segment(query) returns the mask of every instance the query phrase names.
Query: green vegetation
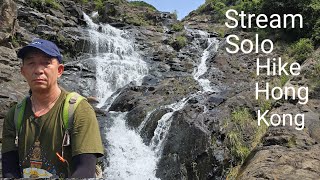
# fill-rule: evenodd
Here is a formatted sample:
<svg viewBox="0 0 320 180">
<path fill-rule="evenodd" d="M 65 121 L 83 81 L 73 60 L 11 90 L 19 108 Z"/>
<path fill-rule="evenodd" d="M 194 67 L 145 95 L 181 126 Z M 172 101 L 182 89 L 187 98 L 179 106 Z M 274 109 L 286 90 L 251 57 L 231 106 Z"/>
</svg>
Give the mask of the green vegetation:
<svg viewBox="0 0 320 180">
<path fill-rule="evenodd" d="M 178 17 L 178 11 L 176 10 L 175 9 L 172 13 L 174 19 L 177 19 Z"/>
<path fill-rule="evenodd" d="M 301 14 L 303 18 L 303 28 L 291 28 L 291 26 L 286 28 L 282 28 L 277 30 L 271 29 L 268 31 L 275 32 L 281 35 L 282 39 L 290 42 L 295 41 L 301 38 L 310 38 L 314 36 L 316 29 L 316 23 L 320 15 L 320 4 L 318 0 L 294 0 L 290 1 L 284 0 L 260 0 L 261 2 L 260 13 L 263 13 L 269 16 L 273 14 L 278 14 L 281 16 L 284 14 Z"/>
<path fill-rule="evenodd" d="M 55 0 L 30 0 L 30 5 L 33 7 L 35 7 L 39 9 L 43 9 L 45 7 L 49 7 L 55 9 L 61 9 L 61 5 Z"/>
<path fill-rule="evenodd" d="M 224 126 L 228 130 L 226 135 L 227 139 L 227 146 L 229 149 L 233 158 L 232 164 L 236 167 L 230 169 L 227 178 L 235 178 L 236 175 L 239 168 L 236 168 L 243 163 L 250 153 L 250 151 L 254 148 L 259 144 L 262 137 L 265 133 L 268 127 L 264 124 L 260 125 L 262 126 L 257 126 L 257 123 L 248 108 L 239 107 L 234 110 L 231 114 L 230 120 L 225 122 L 231 122 Z M 265 101 L 264 108 L 269 109 L 271 108 L 271 102 Z"/>
<path fill-rule="evenodd" d="M 172 26 L 172 30 L 178 32 L 183 30 L 184 28 L 184 26 L 182 22 L 176 22 L 178 23 L 174 23 Z"/>
<path fill-rule="evenodd" d="M 102 10 L 104 8 L 104 4 L 103 0 L 94 0 L 95 9 L 98 10 Z"/>
<path fill-rule="evenodd" d="M 183 35 L 179 35 L 169 41 L 169 43 L 175 50 L 179 50 L 187 45 L 187 38 Z"/>
<path fill-rule="evenodd" d="M 260 1 L 261 0 L 254 0 L 250 1 L 244 0 L 206 0 L 204 5 L 202 5 L 196 10 L 200 13 L 212 13 L 214 20 L 215 20 L 222 23 L 226 20 L 225 15 L 226 11 L 231 8 L 236 10 L 239 11 L 244 11 L 252 13 L 254 13 L 258 12 Z"/>
<path fill-rule="evenodd" d="M 19 48 L 19 45 L 21 42 L 20 38 L 18 38 L 15 36 L 11 36 L 10 39 L 13 46 L 17 48 L 18 46 Z"/>
<path fill-rule="evenodd" d="M 303 17 L 303 28 L 293 28 L 288 24 L 288 28 L 274 29 L 263 29 L 269 36 L 283 40 L 290 43 L 295 41 L 301 38 L 308 38 L 312 40 L 315 47 L 320 45 L 320 0 L 290 0 L 292 1 L 284 0 L 206 0 L 204 4 L 197 9 L 198 14 L 207 14 L 211 15 L 212 19 L 217 22 L 223 23 L 226 21 L 225 12 L 229 9 L 234 9 L 238 11 L 238 12 L 243 11 L 246 13 L 257 14 L 265 14 L 269 17 L 273 14 L 278 14 L 281 16 L 284 14 L 301 14 Z M 296 26 L 298 23 L 296 21 Z"/>
<path fill-rule="evenodd" d="M 320 70 L 320 53 L 318 52 L 319 53 L 314 53 L 311 58 L 312 58 L 313 62 L 312 61 L 313 67 L 306 69 L 305 76 L 308 80 L 308 85 L 310 90 L 310 94 L 314 94 L 312 93 L 318 94 L 320 87 L 320 82 L 319 78 Z"/>
<path fill-rule="evenodd" d="M 129 5 L 136 7 L 146 7 L 150 10 L 152 11 L 156 11 L 157 9 L 153 6 L 143 1 L 129 1 Z"/>
<path fill-rule="evenodd" d="M 287 143 L 287 147 L 291 148 L 296 147 L 297 143 L 296 141 L 296 137 L 294 135 L 292 138 L 291 136 Z"/>
<path fill-rule="evenodd" d="M 313 45 L 311 40 L 306 38 L 302 38 L 291 46 L 289 50 L 289 56 L 290 56 L 296 61 L 301 64 L 310 56 L 314 49 Z"/>
<path fill-rule="evenodd" d="M 265 112 L 266 110 L 270 110 L 272 108 L 272 104 L 271 100 L 268 100 L 260 98 L 259 99 L 258 103 L 261 111 L 261 112 Z"/>
<path fill-rule="evenodd" d="M 143 17 L 136 15 L 138 16 L 124 16 L 126 17 L 125 20 L 127 23 L 137 26 L 146 26 L 150 24 L 150 22 L 149 22 Z"/>
<path fill-rule="evenodd" d="M 290 78 L 288 75 L 282 74 L 280 77 L 280 85 L 281 87 L 285 85 Z"/>
</svg>

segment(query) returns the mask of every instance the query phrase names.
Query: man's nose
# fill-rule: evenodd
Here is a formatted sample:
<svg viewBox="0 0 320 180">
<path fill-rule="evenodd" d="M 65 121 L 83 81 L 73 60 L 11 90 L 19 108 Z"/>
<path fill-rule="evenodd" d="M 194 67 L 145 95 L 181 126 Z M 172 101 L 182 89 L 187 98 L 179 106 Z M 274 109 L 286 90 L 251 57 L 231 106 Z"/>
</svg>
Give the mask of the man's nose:
<svg viewBox="0 0 320 180">
<path fill-rule="evenodd" d="M 35 67 L 34 73 L 37 74 L 43 74 L 44 72 L 45 67 L 44 66 L 40 64 L 36 64 Z"/>
</svg>

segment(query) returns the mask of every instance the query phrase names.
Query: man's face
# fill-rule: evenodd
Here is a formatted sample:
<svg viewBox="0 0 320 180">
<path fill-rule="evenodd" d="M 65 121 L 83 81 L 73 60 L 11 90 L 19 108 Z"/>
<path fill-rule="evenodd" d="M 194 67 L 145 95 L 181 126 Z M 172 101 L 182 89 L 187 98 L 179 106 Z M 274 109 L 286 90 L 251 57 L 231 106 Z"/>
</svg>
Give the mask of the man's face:
<svg viewBox="0 0 320 180">
<path fill-rule="evenodd" d="M 39 50 L 33 49 L 32 51 L 28 52 L 25 56 L 23 60 L 23 64 L 21 68 L 21 72 L 22 74 L 26 79 L 30 87 L 33 92 L 40 91 L 44 92 L 49 90 L 54 87 L 57 83 L 57 79 L 62 75 L 64 68 L 63 64 L 59 64 L 59 63 L 57 59 L 53 57 L 51 57 Z"/>
</svg>

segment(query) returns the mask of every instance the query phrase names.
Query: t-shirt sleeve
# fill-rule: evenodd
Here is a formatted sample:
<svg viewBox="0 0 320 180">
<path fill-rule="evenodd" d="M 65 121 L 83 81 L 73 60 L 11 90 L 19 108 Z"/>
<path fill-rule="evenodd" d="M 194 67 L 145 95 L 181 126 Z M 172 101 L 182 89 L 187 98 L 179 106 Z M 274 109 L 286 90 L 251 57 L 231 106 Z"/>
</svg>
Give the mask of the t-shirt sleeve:
<svg viewBox="0 0 320 180">
<path fill-rule="evenodd" d="M 16 151 L 18 150 L 15 143 L 16 132 L 15 127 L 14 120 L 14 116 L 15 106 L 13 106 L 9 111 L 6 116 L 4 120 L 3 126 L 2 139 L 2 151 L 0 152 L 5 153 L 11 151 Z"/>
<path fill-rule="evenodd" d="M 90 104 L 85 100 L 84 100 L 79 103 L 79 104 L 75 111 L 74 118 L 74 122 L 71 137 L 72 156 L 74 156 L 85 153 L 94 153 L 99 155 L 97 156 L 103 156 L 104 152 L 104 149 L 102 143 L 99 127 L 95 112 L 94 111 Z"/>
</svg>

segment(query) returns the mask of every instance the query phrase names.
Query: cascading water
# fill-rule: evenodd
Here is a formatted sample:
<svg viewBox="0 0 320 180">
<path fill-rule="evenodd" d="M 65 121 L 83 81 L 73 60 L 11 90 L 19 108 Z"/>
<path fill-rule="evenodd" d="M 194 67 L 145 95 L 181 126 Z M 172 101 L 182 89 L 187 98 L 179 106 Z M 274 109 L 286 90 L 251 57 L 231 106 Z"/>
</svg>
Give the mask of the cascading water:
<svg viewBox="0 0 320 180">
<path fill-rule="evenodd" d="M 138 85 L 142 83 L 142 78 L 148 73 L 147 64 L 139 58 L 139 54 L 134 51 L 134 45 L 131 41 L 127 40 L 127 36 L 124 31 L 119 30 L 108 25 L 97 25 L 86 15 L 84 15 L 86 21 L 89 26 L 88 31 L 90 38 L 90 58 L 96 65 L 96 82 L 97 96 L 100 102 L 97 107 L 106 106 L 108 111 L 109 106 L 118 95 L 113 95 L 116 90 L 133 81 Z M 156 157 L 151 149 L 142 142 L 142 138 L 134 131 L 127 128 L 125 124 L 126 113 L 110 112 L 110 117 L 108 117 L 108 121 L 111 125 L 106 131 L 105 137 L 107 141 L 108 165 L 105 169 L 104 173 L 104 177 L 108 179 L 112 179 L 116 180 L 121 179 L 151 179 L 149 180 L 158 179 L 155 177 L 156 163 Z"/>
<path fill-rule="evenodd" d="M 97 96 L 100 103 L 96 106 L 101 107 L 106 104 L 107 99 L 118 89 L 133 81 L 137 83 L 137 85 L 141 84 L 142 79 L 148 72 L 147 64 L 140 58 L 138 53 L 134 51 L 134 44 L 130 41 L 125 38 L 128 38 L 125 32 L 121 30 L 115 28 L 109 25 L 100 25 L 93 23 L 89 16 L 84 15 L 84 19 L 85 19 L 89 27 L 87 30 L 89 34 L 90 38 L 90 54 L 92 55 L 91 60 L 96 63 L 96 76 Z"/>
<path fill-rule="evenodd" d="M 154 135 L 151 140 L 151 145 L 150 145 L 152 149 L 156 154 L 158 158 L 160 158 L 162 153 L 163 148 L 163 144 L 166 138 L 170 128 L 172 120 L 172 117 L 175 112 L 180 110 L 183 109 L 183 108 L 190 98 L 185 98 L 180 101 L 176 103 L 174 103 L 170 105 L 165 106 L 165 108 L 169 108 L 172 109 L 172 112 L 167 113 L 162 116 L 162 117 L 158 122 L 158 124 L 154 132 Z"/>
<path fill-rule="evenodd" d="M 203 52 L 200 63 L 196 69 L 194 69 L 193 76 L 196 81 L 198 81 L 199 85 L 203 88 L 202 92 L 217 92 L 217 90 L 212 88 L 210 85 L 210 81 L 207 79 L 201 78 L 207 71 L 208 69 L 206 65 L 206 62 L 209 57 L 217 52 L 219 47 L 219 40 L 215 37 L 210 38 L 210 34 L 206 32 L 199 30 L 186 29 L 186 30 L 193 34 L 197 34 L 198 35 L 200 39 L 206 39 L 207 41 L 208 46 L 207 47 Z"/>
<path fill-rule="evenodd" d="M 165 108 L 169 108 L 173 110 L 163 115 L 159 121 L 150 144 L 151 147 L 155 152 L 159 160 L 161 157 L 164 141 L 165 141 L 172 122 L 172 117 L 175 112 L 183 109 L 186 104 L 190 98 L 194 97 L 198 94 L 201 94 L 205 92 L 216 92 L 219 90 L 213 89 L 210 85 L 210 80 L 206 79 L 199 78 L 207 72 L 206 62 L 209 57 L 215 53 L 216 53 L 219 47 L 219 42 L 217 38 L 210 38 L 208 33 L 200 30 L 196 30 L 186 29 L 192 33 L 197 33 L 200 39 L 206 39 L 208 46 L 204 51 L 202 55 L 200 63 L 196 69 L 194 69 L 193 76 L 196 81 L 198 81 L 203 90 L 196 93 L 188 96 L 189 97 L 183 99 L 176 103 L 171 104 L 164 107 Z M 154 111 L 149 112 L 144 120 L 139 127 L 139 132 L 149 120 L 150 116 Z M 204 106 L 205 111 L 208 109 Z"/>
<path fill-rule="evenodd" d="M 109 161 L 110 165 L 106 168 L 105 173 L 106 179 L 115 180 L 141 180 L 145 179 L 152 180 L 158 179 L 155 176 L 156 165 L 157 159 L 153 150 L 149 147 L 144 144 L 141 137 L 133 130 L 127 129 L 125 122 L 126 117 L 126 113 L 110 112 L 111 118 L 114 124 L 111 127 L 106 134 L 109 144 L 109 155 Z"/>
<path fill-rule="evenodd" d="M 145 179 L 152 180 L 157 179 L 155 176 L 157 163 L 161 157 L 163 147 L 172 122 L 172 117 L 175 112 L 183 109 L 186 104 L 194 95 L 190 95 L 176 103 L 158 108 L 169 108 L 173 111 L 167 113 L 159 120 L 152 139 L 149 146 L 145 145 L 139 134 L 135 131 L 128 128 L 125 122 L 127 113 L 115 112 L 109 112 L 108 121 L 108 125 L 105 136 L 108 146 L 106 147 L 108 155 L 108 164 L 104 172 L 104 178 L 113 180 L 124 179 L 139 179 Z M 134 51 L 134 44 L 128 40 L 125 32 L 112 27 L 108 25 L 96 25 L 87 15 L 83 15 L 89 27 L 87 31 L 90 37 L 90 51 L 91 57 L 87 60 L 92 60 L 96 65 L 96 82 L 97 96 L 100 102 L 97 107 L 109 107 L 117 96 L 114 92 L 133 81 L 139 86 L 143 78 L 148 72 L 147 64 L 140 58 L 138 53 Z M 214 90 L 210 85 L 209 80 L 200 78 L 207 72 L 206 61 L 212 53 L 216 52 L 218 48 L 218 40 L 214 38 L 209 38 L 208 34 L 200 30 L 201 37 L 206 36 L 209 45 L 204 51 L 199 65 L 194 71 L 193 76 L 199 83 L 203 90 L 199 92 L 213 92 Z M 156 112 L 156 109 L 149 112 L 137 130 L 140 132 L 148 121 L 152 113 Z"/>
</svg>

